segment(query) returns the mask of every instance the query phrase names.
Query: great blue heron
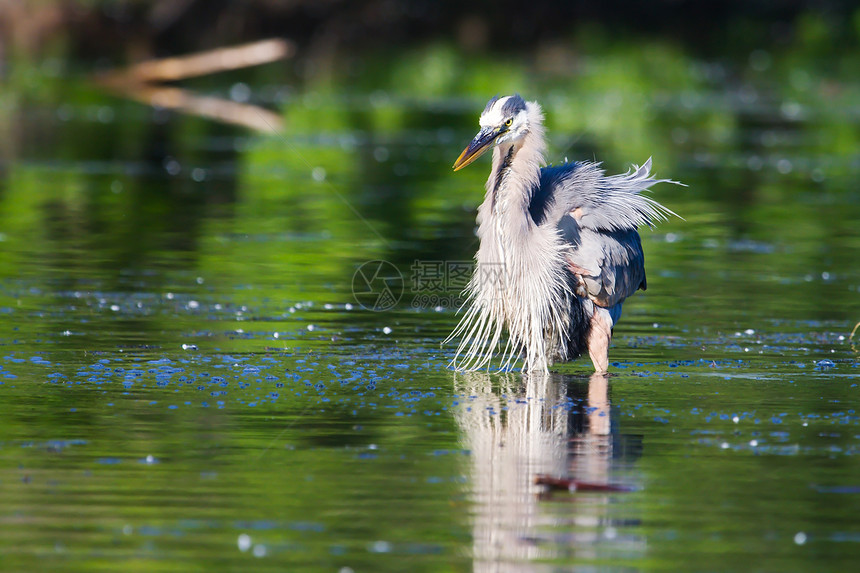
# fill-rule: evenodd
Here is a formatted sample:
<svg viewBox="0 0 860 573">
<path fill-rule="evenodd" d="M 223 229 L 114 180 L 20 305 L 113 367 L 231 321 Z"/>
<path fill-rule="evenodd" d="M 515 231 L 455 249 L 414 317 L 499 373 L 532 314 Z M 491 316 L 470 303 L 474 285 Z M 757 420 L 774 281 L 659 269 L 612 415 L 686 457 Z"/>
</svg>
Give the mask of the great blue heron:
<svg viewBox="0 0 860 573">
<path fill-rule="evenodd" d="M 608 350 L 614 324 L 620 319 L 623 300 L 646 286 L 643 249 L 637 229 L 676 214 L 640 192 L 663 180 L 650 178 L 651 160 L 623 175 L 606 176 L 598 163 L 576 162 L 543 168 L 545 144 L 542 108 L 535 102 L 526 102 L 518 95 L 490 99 L 480 118 L 480 131 L 453 164 L 455 171 L 467 166 L 491 147 L 493 151 L 492 169 L 486 184 L 486 194 L 477 216 L 479 241 L 475 271 L 466 289 L 468 310 L 448 339 L 462 337 L 452 364 L 457 369 L 473 370 L 489 366 L 506 328 L 509 336 L 501 357 L 501 369 L 511 368 L 519 356 L 523 357 L 523 370 L 547 370 L 551 362 L 573 360 L 587 350 L 598 374 L 608 371 Z"/>
</svg>

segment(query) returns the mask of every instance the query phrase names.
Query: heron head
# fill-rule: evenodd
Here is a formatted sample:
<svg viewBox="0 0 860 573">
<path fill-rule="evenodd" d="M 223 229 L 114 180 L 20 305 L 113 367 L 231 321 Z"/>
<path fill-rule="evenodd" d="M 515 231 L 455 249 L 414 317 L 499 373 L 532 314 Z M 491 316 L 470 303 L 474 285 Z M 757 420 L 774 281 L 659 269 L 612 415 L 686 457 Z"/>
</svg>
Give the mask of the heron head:
<svg viewBox="0 0 860 573">
<path fill-rule="evenodd" d="M 510 144 L 515 144 L 527 134 L 529 129 L 528 115 L 526 103 L 519 94 L 501 98 L 495 97 L 490 100 L 481 115 L 479 122 L 481 129 L 468 146 L 463 151 L 454 163 L 453 168 L 456 171 L 470 164 L 495 145 Z"/>
</svg>

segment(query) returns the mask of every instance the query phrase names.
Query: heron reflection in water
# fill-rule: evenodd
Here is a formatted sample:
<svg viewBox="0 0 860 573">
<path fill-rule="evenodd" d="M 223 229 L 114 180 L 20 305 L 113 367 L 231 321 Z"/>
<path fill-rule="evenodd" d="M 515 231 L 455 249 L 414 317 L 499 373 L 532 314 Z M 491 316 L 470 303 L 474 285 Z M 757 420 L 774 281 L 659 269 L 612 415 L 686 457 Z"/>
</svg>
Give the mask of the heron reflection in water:
<svg viewBox="0 0 860 573">
<path fill-rule="evenodd" d="M 554 499 L 536 479 L 547 475 L 563 481 L 624 486 L 624 490 L 638 487 L 637 473 L 630 468 L 641 453 L 641 437 L 624 433 L 611 412 L 608 377 L 594 374 L 587 380 L 557 373 L 536 373 L 491 375 L 481 371 L 453 375 L 453 388 L 463 401 L 451 409 L 464 447 L 468 452 L 469 489 L 472 495 L 473 572 L 520 572 L 541 570 L 540 562 L 575 557 L 581 566 L 590 559 L 598 562 L 621 550 L 626 555 L 645 555 L 644 538 L 623 526 L 630 516 L 628 510 L 618 511 L 618 489 L 610 487 L 590 491 L 585 498 L 558 492 Z M 610 530 L 617 531 L 609 545 L 603 535 Z M 551 498 L 556 504 L 542 503 Z"/>
<path fill-rule="evenodd" d="M 518 95 L 490 99 L 480 118 L 480 131 L 453 164 L 456 172 L 493 148 L 492 168 L 477 218 L 480 246 L 476 256 L 476 269 L 467 289 L 467 311 L 448 339 L 461 338 L 452 365 L 459 370 L 475 370 L 489 366 L 506 328 L 509 337 L 501 355 L 501 369 L 508 369 L 522 356 L 524 371 L 546 371 L 554 361 L 571 361 L 587 351 L 597 373 L 607 373 L 609 344 L 614 326 L 620 317 L 623 301 L 640 289 L 647 289 L 643 250 L 637 228 L 642 225 L 651 226 L 675 213 L 641 193 L 656 183 L 673 181 L 651 178 L 651 160 L 624 175 L 606 176 L 598 163 L 576 162 L 543 168 L 545 143 L 542 108 L 535 102 L 526 102 Z"/>
</svg>

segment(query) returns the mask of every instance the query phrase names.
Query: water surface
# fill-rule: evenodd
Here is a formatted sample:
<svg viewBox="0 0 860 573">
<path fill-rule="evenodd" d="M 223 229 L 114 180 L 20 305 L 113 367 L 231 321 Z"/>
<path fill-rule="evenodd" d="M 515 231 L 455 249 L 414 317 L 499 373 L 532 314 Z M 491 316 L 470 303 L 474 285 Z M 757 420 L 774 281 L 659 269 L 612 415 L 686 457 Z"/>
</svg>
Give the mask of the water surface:
<svg viewBox="0 0 860 573">
<path fill-rule="evenodd" d="M 653 196 L 684 217 L 643 232 L 650 288 L 629 301 L 614 336 L 610 380 L 590 379 L 588 361 L 561 366 L 549 377 L 508 374 L 458 374 L 446 369 L 454 348 L 439 345 L 456 322 L 457 289 L 418 286 L 415 262 L 466 263 L 475 251 L 474 208 L 481 199 L 486 163 L 452 174 L 449 165 L 472 135 L 484 97 L 421 98 L 394 90 L 312 89 L 278 98 L 275 79 L 247 77 L 259 104 L 284 106 L 285 132 L 256 134 L 123 101 L 71 77 L 75 90 L 3 107 L 9 141 L 0 172 L 0 552 L 8 570 L 239 570 L 342 571 L 845 570 L 860 558 L 860 445 L 857 335 L 860 239 L 855 115 L 841 100 L 817 101 L 815 71 L 802 70 L 808 82 L 773 91 L 778 75 L 725 88 L 719 65 L 693 62 L 679 84 L 620 84 L 608 58 L 586 66 L 574 88 L 548 80 L 534 93 L 546 106 L 552 159 L 597 158 L 613 173 L 653 156 L 656 173 L 689 186 L 657 186 Z M 402 277 L 400 299 L 384 313 L 364 309 L 353 293 L 354 273 L 364 262 L 388 261 Z M 602 487 L 595 491 L 549 491 L 535 481 L 545 475 Z M 231 85 L 207 88 L 227 96 Z"/>
</svg>

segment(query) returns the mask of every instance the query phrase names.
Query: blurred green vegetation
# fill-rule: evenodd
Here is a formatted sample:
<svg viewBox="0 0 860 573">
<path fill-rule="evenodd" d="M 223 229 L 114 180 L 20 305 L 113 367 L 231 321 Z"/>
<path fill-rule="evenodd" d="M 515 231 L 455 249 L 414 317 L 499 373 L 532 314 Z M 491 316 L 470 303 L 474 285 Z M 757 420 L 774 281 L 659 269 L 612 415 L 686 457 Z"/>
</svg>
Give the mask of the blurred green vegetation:
<svg viewBox="0 0 860 573">
<path fill-rule="evenodd" d="M 818 19 L 801 19 L 795 41 L 776 52 L 756 51 L 741 63 L 697 60 L 674 41 L 613 42 L 598 28 L 528 56 L 463 55 L 449 42 L 435 41 L 397 51 L 371 52 L 352 57 L 362 71 L 302 78 L 278 65 L 188 82 L 188 88 L 228 98 L 230 82 L 242 82 L 261 93 L 288 86 L 272 103 L 283 108 L 284 132 L 254 135 L 204 120 L 146 108 L 103 93 L 86 78 L 67 74 L 65 64 L 16 63 L 5 79 L 0 116 L 4 142 L 0 219 L 6 248 L 0 256 L 4 277 L 14 277 L 31 267 L 36 281 L 105 278 L 104 289 L 116 289 L 121 274 L 157 268 L 188 270 L 216 278 L 223 287 L 239 284 L 251 273 L 285 300 L 345 298 L 354 266 L 365 259 L 386 258 L 406 270 L 415 258 L 469 259 L 474 249 L 469 240 L 474 208 L 480 200 L 485 172 L 479 165 L 454 176 L 449 163 L 474 131 L 478 112 L 489 95 L 517 91 L 544 104 L 551 141 L 548 161 L 597 158 L 613 173 L 653 156 L 656 174 L 684 182 L 688 187 L 659 186 L 654 195 L 686 219 L 667 223 L 656 237 L 646 233 L 651 267 L 700 277 L 683 283 L 657 276 L 649 282 L 683 302 L 720 292 L 728 307 L 777 314 L 788 283 L 793 295 L 821 302 L 807 307 L 804 318 L 850 319 L 850 288 L 819 279 L 823 273 L 850 281 L 859 239 L 852 226 L 856 217 L 857 83 L 858 52 L 840 54 L 827 66 L 818 65 L 826 49 Z M 666 233 L 684 239 L 679 243 L 657 241 Z"/>
</svg>

